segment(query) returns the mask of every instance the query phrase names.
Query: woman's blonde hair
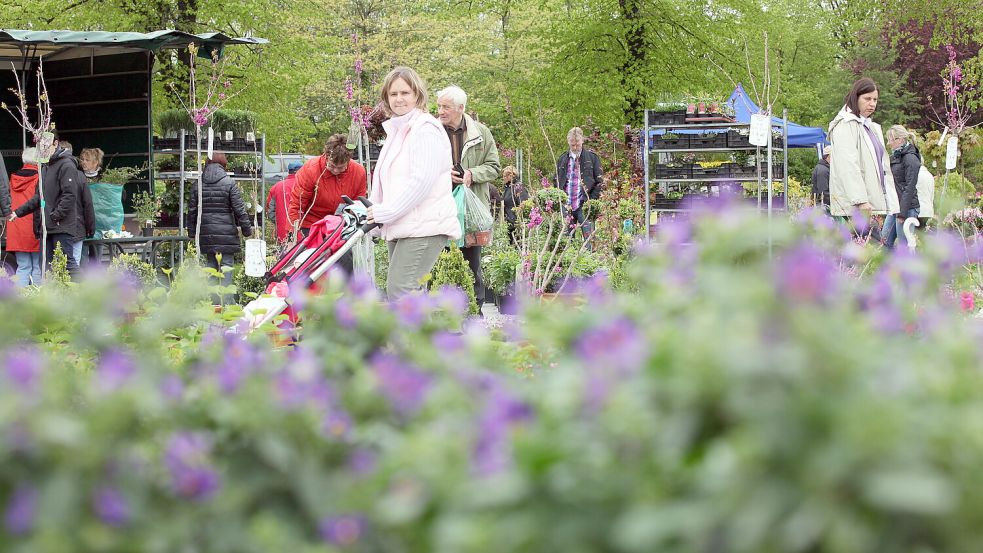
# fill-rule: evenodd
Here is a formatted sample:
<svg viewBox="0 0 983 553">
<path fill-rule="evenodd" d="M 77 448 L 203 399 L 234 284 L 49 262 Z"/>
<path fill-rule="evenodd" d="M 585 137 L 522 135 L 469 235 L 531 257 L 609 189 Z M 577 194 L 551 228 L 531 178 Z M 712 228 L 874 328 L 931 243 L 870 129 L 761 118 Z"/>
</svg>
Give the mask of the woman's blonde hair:
<svg viewBox="0 0 983 553">
<path fill-rule="evenodd" d="M 416 107 L 422 110 L 426 110 L 428 99 L 426 84 L 416 71 L 411 68 L 404 66 L 397 66 L 390 71 L 385 78 L 381 90 L 381 97 L 384 106 L 387 112 L 391 113 L 388 95 L 391 88 L 395 80 L 402 79 L 416 94 Z"/>
<path fill-rule="evenodd" d="M 103 163 L 104 156 L 104 152 L 99 148 L 84 148 L 79 155 L 79 160 L 86 160 L 95 162 L 97 167 L 101 167 Z"/>
<path fill-rule="evenodd" d="M 893 125 L 888 129 L 886 138 L 889 140 L 893 138 L 900 138 L 905 141 L 910 142 L 912 139 L 912 135 L 904 126 L 900 125 Z"/>
<path fill-rule="evenodd" d="M 511 165 L 507 165 L 502 171 L 502 176 L 504 181 L 508 181 L 513 180 L 517 173 L 516 168 Z"/>
</svg>

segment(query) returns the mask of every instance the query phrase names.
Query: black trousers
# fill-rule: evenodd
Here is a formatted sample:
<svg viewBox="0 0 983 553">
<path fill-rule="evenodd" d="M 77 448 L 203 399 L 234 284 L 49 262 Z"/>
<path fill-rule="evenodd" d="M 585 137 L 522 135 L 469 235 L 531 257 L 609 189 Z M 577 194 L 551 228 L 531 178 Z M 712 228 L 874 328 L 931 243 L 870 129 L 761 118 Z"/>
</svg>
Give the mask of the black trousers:
<svg viewBox="0 0 983 553">
<path fill-rule="evenodd" d="M 481 246 L 461 247 L 461 251 L 464 257 L 467 261 L 475 279 L 474 291 L 478 308 L 484 303 L 485 297 L 485 289 L 482 276 L 481 267 Z"/>
</svg>

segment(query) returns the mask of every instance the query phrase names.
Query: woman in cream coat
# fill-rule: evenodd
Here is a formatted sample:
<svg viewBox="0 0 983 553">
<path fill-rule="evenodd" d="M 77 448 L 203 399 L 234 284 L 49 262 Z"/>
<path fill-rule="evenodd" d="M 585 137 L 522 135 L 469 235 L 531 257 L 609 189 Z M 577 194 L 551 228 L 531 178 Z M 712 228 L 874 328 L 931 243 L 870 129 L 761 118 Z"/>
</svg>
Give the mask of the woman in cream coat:
<svg viewBox="0 0 983 553">
<path fill-rule="evenodd" d="M 389 253 L 389 267 L 386 286 L 388 298 L 392 299 L 422 287 L 423 278 L 431 272 L 440 254 L 449 240 L 458 240 L 461 235 L 456 203 L 452 195 L 451 173 L 452 161 L 450 141 L 440 122 L 426 111 L 427 97 L 425 84 L 413 68 L 396 67 L 385 78 L 381 93 L 382 99 L 392 117 L 383 124 L 387 137 L 376 164 L 370 196 L 373 206 L 368 209 L 368 221 L 382 223 L 380 234 L 387 242 Z"/>
<path fill-rule="evenodd" d="M 830 211 L 833 216 L 846 217 L 852 215 L 855 209 L 862 210 L 868 217 L 872 214 L 882 215 L 899 213 L 899 205 L 890 165 L 890 152 L 885 145 L 881 126 L 869 119 L 876 109 L 879 94 L 875 83 L 867 77 L 857 80 L 847 95 L 844 106 L 829 126 L 829 137 L 832 147 L 830 166 Z"/>
</svg>

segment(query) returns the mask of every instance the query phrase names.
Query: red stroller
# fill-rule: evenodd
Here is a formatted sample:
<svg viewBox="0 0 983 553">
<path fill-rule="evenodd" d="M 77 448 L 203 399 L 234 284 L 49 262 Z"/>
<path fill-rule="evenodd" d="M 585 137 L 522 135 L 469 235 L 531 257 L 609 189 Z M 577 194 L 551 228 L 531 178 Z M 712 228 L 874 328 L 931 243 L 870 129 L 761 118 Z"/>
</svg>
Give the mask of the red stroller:
<svg viewBox="0 0 983 553">
<path fill-rule="evenodd" d="M 247 326 L 246 334 L 286 312 L 288 319 L 281 324 L 281 328 L 292 328 L 299 320 L 299 315 L 290 304 L 290 289 L 300 287 L 315 289 L 317 281 L 343 256 L 349 251 L 360 238 L 378 226 L 378 223 L 367 224 L 365 208 L 372 205 L 366 197 L 359 197 L 360 205 L 343 195 L 346 206 L 341 210 L 341 215 L 328 215 L 312 225 L 306 238 L 288 250 L 266 274 L 267 285 L 265 294 L 246 305 L 240 326 Z"/>
</svg>

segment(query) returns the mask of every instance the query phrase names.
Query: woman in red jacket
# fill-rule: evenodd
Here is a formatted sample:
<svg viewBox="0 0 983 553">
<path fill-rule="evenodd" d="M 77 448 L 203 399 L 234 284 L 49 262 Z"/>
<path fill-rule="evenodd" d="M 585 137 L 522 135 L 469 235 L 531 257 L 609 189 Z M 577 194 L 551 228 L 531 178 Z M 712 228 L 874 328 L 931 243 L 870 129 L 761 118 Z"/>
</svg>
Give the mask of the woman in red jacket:
<svg viewBox="0 0 983 553">
<path fill-rule="evenodd" d="M 292 225 L 296 225 L 299 220 L 299 229 L 303 236 L 307 235 L 312 224 L 328 215 L 333 215 L 342 201 L 340 196 L 345 195 L 352 199 L 366 195 L 367 186 L 365 169 L 358 163 L 351 159 L 351 153 L 347 147 L 347 135 L 335 134 L 328 139 L 322 155 L 307 161 L 297 173 L 295 183 L 291 191 L 288 215 Z M 353 259 L 350 251 L 339 260 L 338 264 L 350 276 L 353 272 Z"/>
<path fill-rule="evenodd" d="M 35 236 L 33 214 L 29 214 L 8 223 L 7 250 L 15 253 L 17 264 L 16 276 L 18 285 L 26 286 L 32 283 L 36 285 L 41 285 L 41 262 L 39 250 L 39 239 Z M 38 168 L 36 162 L 36 148 L 31 147 L 24 150 L 22 155 L 23 167 L 10 175 L 10 188 L 12 204 L 21 206 L 35 195 L 38 179 Z"/>
</svg>

